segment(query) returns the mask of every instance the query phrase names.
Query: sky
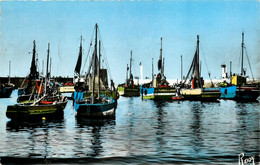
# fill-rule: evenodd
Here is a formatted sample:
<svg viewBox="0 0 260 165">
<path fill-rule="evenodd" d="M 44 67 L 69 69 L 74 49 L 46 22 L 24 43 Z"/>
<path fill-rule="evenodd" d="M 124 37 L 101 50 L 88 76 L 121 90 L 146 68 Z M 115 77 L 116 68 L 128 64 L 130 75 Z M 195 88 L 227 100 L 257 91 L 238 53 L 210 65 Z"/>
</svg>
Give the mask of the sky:
<svg viewBox="0 0 260 165">
<path fill-rule="evenodd" d="M 52 59 L 52 76 L 73 76 L 79 50 L 80 36 L 83 35 L 83 62 L 86 58 L 95 23 L 98 23 L 106 55 L 112 76 L 116 84 L 124 82 L 126 75 L 126 66 L 129 61 L 131 49 L 133 53 L 133 76 L 139 76 L 139 62 L 143 63 L 143 77 L 151 77 L 152 63 L 154 57 L 155 73 L 157 73 L 157 63 L 160 53 L 160 38 L 163 37 L 163 55 L 165 59 L 165 74 L 168 79 L 181 79 L 181 67 L 180 56 L 183 55 L 183 74 L 186 75 L 191 64 L 195 52 L 197 35 L 200 35 L 200 57 L 202 64 L 202 76 L 207 80 L 209 71 L 212 79 L 221 77 L 221 65 L 226 64 L 229 72 L 229 64 L 232 60 L 232 73 L 240 73 L 241 61 L 241 35 L 243 30 L 245 34 L 245 44 L 252 69 L 255 78 L 260 78 L 259 72 L 260 68 L 260 2 L 256 0 L 233 1 L 227 0 L 223 1 L 217 0 L 175 0 L 171 1 L 69 1 L 0 1 L 1 10 L 0 25 L 0 77 L 9 75 L 8 64 L 11 60 L 11 76 L 27 76 L 29 72 L 32 54 L 33 40 L 36 40 L 36 49 L 39 61 L 39 71 L 42 72 L 42 61 L 46 59 L 48 42 L 50 45 L 50 55 Z M 246 57 L 244 66 L 247 70 L 247 76 L 252 77 Z M 83 71 L 87 72 L 87 66 Z"/>
</svg>

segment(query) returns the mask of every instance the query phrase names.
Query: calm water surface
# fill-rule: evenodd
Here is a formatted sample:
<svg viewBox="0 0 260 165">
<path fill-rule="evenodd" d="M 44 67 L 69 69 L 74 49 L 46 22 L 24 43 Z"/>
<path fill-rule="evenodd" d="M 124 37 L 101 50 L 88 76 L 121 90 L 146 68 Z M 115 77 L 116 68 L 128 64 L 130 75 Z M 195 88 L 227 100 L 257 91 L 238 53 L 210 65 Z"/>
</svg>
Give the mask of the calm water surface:
<svg viewBox="0 0 260 165">
<path fill-rule="evenodd" d="M 244 152 L 246 157 L 253 156 L 259 160 L 259 135 L 260 131 L 259 126 L 259 102 L 241 103 L 229 100 L 221 100 L 218 102 L 201 102 L 197 101 L 171 102 L 157 102 L 150 100 L 142 100 L 140 97 L 130 98 L 119 97 L 115 120 L 78 120 L 74 115 L 74 109 L 70 100 L 64 110 L 64 118 L 60 120 L 32 122 L 14 122 L 9 120 L 5 114 L 7 105 L 11 105 L 16 103 L 17 95 L 17 91 L 14 91 L 10 99 L 0 99 L 0 161 L 5 162 L 11 161 L 15 162 L 17 158 L 25 158 L 23 162 L 50 163 L 82 163 L 86 162 L 91 163 L 149 163 L 178 163 L 225 164 L 238 162 L 238 154 Z"/>
</svg>

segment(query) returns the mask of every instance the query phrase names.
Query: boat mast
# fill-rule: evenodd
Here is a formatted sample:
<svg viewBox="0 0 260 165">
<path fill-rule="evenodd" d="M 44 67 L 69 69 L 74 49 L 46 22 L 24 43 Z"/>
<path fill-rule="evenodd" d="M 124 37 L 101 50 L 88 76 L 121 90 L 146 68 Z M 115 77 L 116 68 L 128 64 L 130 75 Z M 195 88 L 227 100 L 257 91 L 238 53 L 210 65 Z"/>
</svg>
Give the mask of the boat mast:
<svg viewBox="0 0 260 165">
<path fill-rule="evenodd" d="M 196 48 L 197 54 L 197 65 L 195 66 L 198 72 L 198 84 L 200 88 L 202 84 L 201 84 L 200 69 L 200 65 L 199 50 L 199 35 L 197 35 L 197 50 Z"/>
<path fill-rule="evenodd" d="M 244 32 L 242 32 L 242 41 L 241 46 L 242 50 L 242 54 L 241 67 L 241 75 L 245 74 L 244 73 L 243 64 L 243 60 L 244 46 Z"/>
<path fill-rule="evenodd" d="M 47 87 L 48 73 L 49 59 L 49 51 L 50 43 L 48 43 L 47 57 L 47 62 L 46 71 L 45 84 L 45 94 L 47 94 Z"/>
<path fill-rule="evenodd" d="M 97 32 L 98 26 L 96 23 L 95 28 L 95 42 L 94 55 L 93 53 L 94 57 L 92 62 L 94 63 L 92 63 L 93 71 L 93 83 L 92 98 L 92 105 L 94 103 L 94 99 L 95 85 L 95 78 L 96 64 L 97 49 Z"/>
<path fill-rule="evenodd" d="M 101 42 L 99 39 L 99 56 L 98 61 L 99 59 L 98 72 L 98 98 L 100 98 L 100 69 L 101 55 Z"/>
<path fill-rule="evenodd" d="M 128 86 L 128 70 L 129 68 L 127 63 L 126 77 L 126 81 L 125 86 Z"/>
<path fill-rule="evenodd" d="M 132 81 L 133 78 L 131 70 L 132 64 L 132 51 L 131 49 L 130 56 L 130 86 L 133 85 L 132 83 L 133 79 Z"/>
<path fill-rule="evenodd" d="M 49 76 L 51 79 L 51 68 L 52 62 L 52 58 L 50 56 L 50 69 Z"/>
<path fill-rule="evenodd" d="M 160 55 L 160 61 L 161 65 L 160 63 L 161 67 L 161 68 L 160 72 L 162 73 L 160 73 L 162 78 L 163 74 L 162 76 L 163 73 L 162 72 L 163 65 L 162 67 L 162 36 L 161 38 L 161 42 Z"/>
<path fill-rule="evenodd" d="M 183 75 L 183 67 L 182 58 L 182 54 L 181 57 L 181 81 L 182 83 Z"/>
<path fill-rule="evenodd" d="M 153 87 L 154 79 L 154 70 L 153 57 L 152 59 L 152 85 Z"/>
<path fill-rule="evenodd" d="M 230 61 L 230 83 L 232 83 L 232 61 Z"/>
<path fill-rule="evenodd" d="M 11 68 L 11 61 L 9 61 L 9 77 L 8 84 L 10 84 L 10 80 Z"/>
</svg>

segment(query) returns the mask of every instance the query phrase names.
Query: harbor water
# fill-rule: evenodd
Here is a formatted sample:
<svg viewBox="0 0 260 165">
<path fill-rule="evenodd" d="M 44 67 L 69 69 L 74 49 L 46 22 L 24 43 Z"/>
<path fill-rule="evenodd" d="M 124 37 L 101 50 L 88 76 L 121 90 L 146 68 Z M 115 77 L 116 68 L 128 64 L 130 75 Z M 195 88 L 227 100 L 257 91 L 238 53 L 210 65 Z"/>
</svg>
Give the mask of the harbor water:
<svg viewBox="0 0 260 165">
<path fill-rule="evenodd" d="M 17 94 L 17 89 L 12 93 L 11 98 L 4 99 L 0 99 L 0 163 L 6 163 L 10 162 L 17 163 L 89 163 L 98 164 L 103 163 L 116 164 L 143 163 L 147 164 L 156 163 L 213 164 L 237 164 L 239 160 L 238 154 L 244 153 L 244 158 L 254 157 L 255 164 L 259 159 L 259 136 L 260 132 L 259 125 L 259 97 L 257 102 L 253 102 L 243 103 L 230 100 L 221 100 L 216 102 L 182 101 L 178 102 L 174 101 L 161 102 L 150 100 L 142 100 L 141 97 L 119 97 L 115 119 L 97 120 L 82 120 L 75 118 L 72 101 L 70 100 L 64 110 L 64 117 L 61 119 L 53 120 L 14 122 L 7 118 L 5 112 L 8 105 L 16 104 Z"/>
</svg>

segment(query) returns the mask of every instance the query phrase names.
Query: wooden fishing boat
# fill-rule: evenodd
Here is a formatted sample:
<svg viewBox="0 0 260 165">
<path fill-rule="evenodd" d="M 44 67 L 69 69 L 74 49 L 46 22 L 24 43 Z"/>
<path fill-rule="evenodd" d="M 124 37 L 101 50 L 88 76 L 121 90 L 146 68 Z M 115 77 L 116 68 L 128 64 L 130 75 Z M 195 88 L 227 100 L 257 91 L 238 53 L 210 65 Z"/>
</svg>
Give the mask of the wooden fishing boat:
<svg viewBox="0 0 260 165">
<path fill-rule="evenodd" d="M 130 60 L 130 64 L 129 79 L 128 76 L 128 72 L 129 68 L 127 64 L 126 80 L 126 82 L 122 84 L 119 84 L 117 88 L 117 90 L 119 94 L 119 95 L 123 96 L 130 97 L 140 96 L 140 86 L 135 84 L 134 84 L 132 72 L 131 73 L 132 67 L 132 50 L 131 53 Z"/>
<path fill-rule="evenodd" d="M 160 57 L 158 61 L 158 69 L 159 73 L 157 74 L 156 78 L 154 78 L 153 69 L 153 61 L 152 64 L 152 82 L 140 86 L 140 92 L 142 96 L 142 99 L 162 100 L 171 100 L 173 96 L 177 95 L 176 94 L 176 90 L 175 87 L 169 85 L 164 74 L 164 59 L 162 56 L 162 39 L 161 37 L 161 42 Z"/>
<path fill-rule="evenodd" d="M 49 118 L 57 117 L 63 115 L 63 111 L 66 106 L 67 102 L 67 101 L 66 97 L 62 96 L 58 96 L 60 97 L 46 98 L 47 99 L 41 98 L 39 101 L 33 102 L 24 103 L 12 105 L 7 106 L 6 116 L 11 119 L 17 120 L 32 119 L 41 119 L 42 117 Z"/>
<path fill-rule="evenodd" d="M 100 67 L 101 59 L 101 41 L 99 41 L 99 45 L 98 47 L 97 41 L 98 26 L 96 23 L 95 28 L 95 37 L 94 52 L 93 52 L 89 68 L 87 74 L 86 78 L 86 82 L 81 82 L 78 84 L 74 86 L 76 86 L 75 91 L 73 96 L 74 98 L 74 107 L 76 112 L 75 115 L 80 118 L 82 117 L 85 118 L 100 118 L 115 117 L 115 112 L 117 104 L 115 100 L 111 97 L 103 95 L 101 95 L 101 71 Z M 76 73 L 78 77 L 80 77 L 81 61 L 82 56 L 81 52 L 82 48 L 82 40 L 81 38 L 80 53 L 75 70 L 75 74 Z M 91 96 L 87 97 L 85 93 L 88 93 L 91 92 Z M 114 86 L 113 81 L 111 81 L 111 85 L 112 85 L 114 90 L 115 90 Z M 98 49 L 99 47 L 99 52 L 98 54 Z M 103 83 L 104 85 L 104 80 Z"/>
<path fill-rule="evenodd" d="M 48 44 L 47 65 L 45 81 L 44 86 L 44 94 L 41 98 L 40 93 L 38 93 L 37 98 L 38 99 L 35 99 L 36 95 L 32 95 L 29 97 L 34 97 L 31 102 L 24 103 L 12 105 L 9 105 L 7 108 L 6 115 L 8 118 L 20 120 L 25 119 L 40 119 L 43 117 L 57 117 L 63 114 L 63 111 L 67 103 L 67 101 L 66 97 L 52 93 L 52 91 L 50 88 L 49 81 L 49 74 L 48 70 L 49 58 L 49 44 Z M 43 81 L 42 81 L 39 89 L 43 89 L 41 88 L 43 85 Z"/>
<path fill-rule="evenodd" d="M 196 50 L 192 63 L 185 80 L 183 84 L 187 81 L 187 79 L 190 75 L 192 69 L 191 88 L 187 88 L 187 87 L 180 90 L 180 93 L 185 99 L 190 100 L 210 101 L 214 101 L 220 98 L 221 93 L 220 92 L 220 88 L 205 88 L 203 87 L 204 83 L 204 81 L 202 77 L 200 75 L 199 56 L 199 36 L 197 36 L 197 46 Z"/>
</svg>

